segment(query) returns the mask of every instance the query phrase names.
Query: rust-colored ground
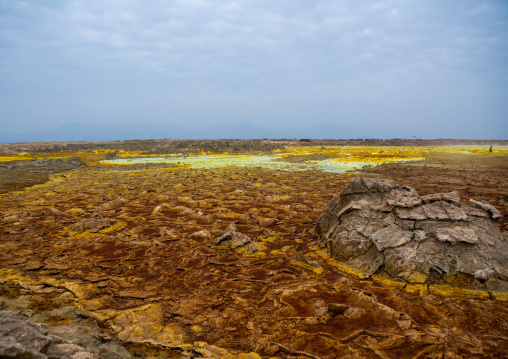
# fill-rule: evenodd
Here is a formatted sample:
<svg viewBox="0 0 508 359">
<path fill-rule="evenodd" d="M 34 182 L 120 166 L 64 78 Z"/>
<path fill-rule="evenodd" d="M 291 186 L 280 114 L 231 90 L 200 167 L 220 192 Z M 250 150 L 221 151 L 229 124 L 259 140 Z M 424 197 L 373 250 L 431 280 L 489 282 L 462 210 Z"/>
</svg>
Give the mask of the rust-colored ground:
<svg viewBox="0 0 508 359">
<path fill-rule="evenodd" d="M 121 312 L 146 305 L 158 305 L 162 310 L 162 324 L 171 326 L 189 343 L 201 341 L 237 352 L 256 352 L 264 358 L 339 358 L 343 357 L 384 358 L 494 358 L 508 356 L 508 302 L 443 297 L 425 293 L 411 293 L 373 281 L 357 279 L 339 271 L 315 253 L 320 244 L 313 232 L 315 221 L 330 199 L 346 187 L 352 176 L 310 171 L 292 172 L 242 168 L 214 169 L 151 168 L 146 170 L 118 171 L 89 167 L 68 173 L 49 184 L 0 197 L 0 266 L 36 281 L 49 278 L 75 283 L 90 290 L 83 294 L 75 290 L 78 304 L 91 313 Z M 503 212 L 502 231 L 508 226 L 508 157 L 504 155 L 433 154 L 427 161 L 387 165 L 369 169 L 369 175 L 392 179 L 401 184 L 412 186 L 421 194 L 459 190 L 461 197 L 489 201 Z M 234 222 L 239 230 L 260 243 L 259 231 L 265 227 L 278 236 L 264 241 L 265 249 L 250 257 L 231 251 L 212 248 L 212 240 Z M 325 269 L 321 276 L 289 264 L 298 251 L 308 254 Z M 72 231 L 68 228 L 85 219 L 110 219 L 110 225 L 97 232 Z M 346 316 L 338 312 L 324 315 L 322 308 L 333 303 L 357 309 L 358 315 Z M 177 348 L 164 355 L 176 355 Z"/>
</svg>

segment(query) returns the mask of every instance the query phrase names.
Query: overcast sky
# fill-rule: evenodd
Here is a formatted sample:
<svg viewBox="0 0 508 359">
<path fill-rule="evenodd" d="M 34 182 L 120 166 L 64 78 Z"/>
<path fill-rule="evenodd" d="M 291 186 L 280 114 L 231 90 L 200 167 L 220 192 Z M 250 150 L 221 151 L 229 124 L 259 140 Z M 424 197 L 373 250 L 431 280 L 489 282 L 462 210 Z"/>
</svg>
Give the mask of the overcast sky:
<svg viewBox="0 0 508 359">
<path fill-rule="evenodd" d="M 298 0 L 174 0 L 90 0 L 84 1 L 38 0 L 30 1 L 0 0 L 0 125 L 6 133 L 45 129 L 75 122 L 109 124 L 155 123 L 178 123 L 188 127 L 228 123 L 251 122 L 267 128 L 304 127 L 322 122 L 363 126 L 384 123 L 395 128 L 393 137 L 454 138 L 489 138 L 508 139 L 508 0 L 454 0 L 310 1 Z"/>
</svg>

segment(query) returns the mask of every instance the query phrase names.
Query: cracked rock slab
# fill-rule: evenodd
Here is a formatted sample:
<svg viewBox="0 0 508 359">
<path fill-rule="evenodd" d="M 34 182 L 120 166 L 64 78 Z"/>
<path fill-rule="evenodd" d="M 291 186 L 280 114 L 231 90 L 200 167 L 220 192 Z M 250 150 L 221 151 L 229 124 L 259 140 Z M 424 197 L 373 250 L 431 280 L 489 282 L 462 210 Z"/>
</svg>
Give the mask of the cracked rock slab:
<svg viewBox="0 0 508 359">
<path fill-rule="evenodd" d="M 469 228 L 456 227 L 454 228 L 450 228 L 438 229 L 436 232 L 436 236 L 440 241 L 447 242 L 451 243 L 453 245 L 457 243 L 462 242 L 473 244 L 477 244 L 479 240 L 474 230 Z"/>
<path fill-rule="evenodd" d="M 470 199 L 470 201 L 473 205 L 474 207 L 487 211 L 490 215 L 492 219 L 497 220 L 501 219 L 502 217 L 501 213 L 493 206 L 487 203 Z"/>
<path fill-rule="evenodd" d="M 378 250 L 382 251 L 387 248 L 391 248 L 400 246 L 410 241 L 413 236 L 413 232 L 411 231 L 400 228 L 397 224 L 391 224 L 391 225 L 380 230 L 375 233 L 371 238 Z"/>
</svg>

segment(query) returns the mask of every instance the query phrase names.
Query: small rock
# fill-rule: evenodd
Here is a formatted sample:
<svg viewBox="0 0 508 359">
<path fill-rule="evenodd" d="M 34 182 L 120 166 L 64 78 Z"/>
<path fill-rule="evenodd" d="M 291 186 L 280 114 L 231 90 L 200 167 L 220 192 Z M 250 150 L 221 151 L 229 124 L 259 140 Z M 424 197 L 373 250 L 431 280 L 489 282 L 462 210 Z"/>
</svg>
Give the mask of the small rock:
<svg viewBox="0 0 508 359">
<path fill-rule="evenodd" d="M 315 273 L 319 274 L 323 273 L 323 269 L 317 262 L 312 260 L 301 252 L 298 252 L 294 259 L 289 263 L 295 266 L 310 270 Z"/>
<path fill-rule="evenodd" d="M 470 199 L 470 202 L 477 208 L 482 209 L 490 213 L 491 218 L 494 220 L 498 220 L 502 218 L 503 217 L 499 211 L 493 206 L 487 203 L 473 200 L 474 199 Z"/>
<path fill-rule="evenodd" d="M 248 236 L 242 233 L 236 231 L 236 227 L 234 223 L 229 226 L 224 234 L 219 237 L 215 238 L 213 242 L 216 245 L 221 246 L 225 246 L 229 247 L 234 248 L 240 247 L 250 242 L 250 240 Z"/>
<path fill-rule="evenodd" d="M 411 329 L 412 325 L 412 320 L 409 316 L 405 314 L 401 314 L 399 317 L 398 321 L 397 319 L 397 324 L 401 330 L 405 331 Z"/>
<path fill-rule="evenodd" d="M 344 317 L 352 319 L 356 319 L 360 318 L 366 314 L 366 310 L 362 308 L 354 307 L 349 307 L 344 311 L 343 315 Z"/>
<path fill-rule="evenodd" d="M 86 219 L 69 226 L 68 229 L 73 232 L 80 233 L 87 231 L 96 232 L 111 226 L 116 222 L 114 220 L 106 219 Z"/>
<path fill-rule="evenodd" d="M 315 325 L 319 324 L 319 322 L 318 318 L 314 317 L 307 317 L 302 321 L 304 324 L 311 325 Z"/>
<path fill-rule="evenodd" d="M 212 237 L 212 235 L 210 231 L 205 229 L 205 230 L 198 231 L 191 234 L 190 233 L 190 238 L 199 239 L 206 239 L 204 240 L 211 239 Z"/>
<path fill-rule="evenodd" d="M 340 303 L 329 303 L 328 306 L 329 311 L 335 314 L 340 314 L 342 315 L 349 307 L 348 305 Z"/>
<path fill-rule="evenodd" d="M 251 255 L 259 251 L 263 248 L 262 244 L 252 241 L 248 236 L 240 232 L 236 231 L 236 227 L 233 222 L 228 228 L 222 235 L 214 239 L 212 243 L 220 248 L 228 248 L 233 249 L 239 251 L 244 251 L 246 254 Z"/>
<path fill-rule="evenodd" d="M 269 227 L 275 225 L 278 221 L 278 219 L 274 218 L 264 218 L 266 219 L 262 219 L 259 223 L 260 226 L 265 227 Z"/>
<path fill-rule="evenodd" d="M 267 344 L 263 349 L 264 353 L 269 356 L 273 356 L 274 355 L 280 350 L 278 345 L 274 344 Z"/>
<path fill-rule="evenodd" d="M 114 343 L 109 342 L 111 343 L 106 343 L 100 346 L 99 349 L 99 355 L 101 359 L 130 359 L 133 357 L 132 356 L 124 347 Z"/>
<path fill-rule="evenodd" d="M 328 313 L 328 306 L 322 299 L 316 298 L 312 300 L 312 305 L 313 315 L 316 317 L 321 317 Z"/>
<path fill-rule="evenodd" d="M 258 237 L 258 238 L 262 240 L 264 239 L 277 238 L 278 236 L 274 233 L 271 231 L 267 229 L 263 229 L 259 232 Z"/>
</svg>

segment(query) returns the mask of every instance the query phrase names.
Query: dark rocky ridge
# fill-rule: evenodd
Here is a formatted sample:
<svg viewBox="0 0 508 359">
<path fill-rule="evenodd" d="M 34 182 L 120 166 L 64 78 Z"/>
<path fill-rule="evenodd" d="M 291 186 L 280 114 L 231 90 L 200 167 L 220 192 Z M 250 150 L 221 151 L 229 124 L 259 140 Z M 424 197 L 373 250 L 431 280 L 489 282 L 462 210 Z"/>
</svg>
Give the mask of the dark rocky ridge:
<svg viewBox="0 0 508 359">
<path fill-rule="evenodd" d="M 9 192 L 15 190 L 21 190 L 26 187 L 43 183 L 48 181 L 51 174 L 63 172 L 87 166 L 80 157 L 75 156 L 63 159 L 52 159 L 48 158 L 38 159 L 34 158 L 30 161 L 12 161 L 0 162 L 0 194 Z"/>
<path fill-rule="evenodd" d="M 73 152 L 93 150 L 114 150 L 137 151 L 144 151 L 151 154 L 190 153 L 196 153 L 200 151 L 211 151 L 215 153 L 222 153 L 227 152 L 232 153 L 256 151 L 258 152 L 271 151 L 284 148 L 284 144 L 265 140 L 237 140 L 233 139 L 215 140 L 176 140 L 160 139 L 158 140 L 138 140 L 124 141 L 102 142 L 51 142 L 35 144 L 28 143 L 24 144 L 0 144 L 0 153 L 13 153 L 21 151 L 28 151 L 36 153 L 51 153 L 63 151 L 68 152 Z"/>
<path fill-rule="evenodd" d="M 25 172 L 35 172 L 54 173 L 61 172 L 77 168 L 78 167 L 86 166 L 82 159 L 77 156 L 73 156 L 68 158 L 62 159 L 54 159 L 46 158 L 40 159 L 34 158 L 30 161 L 18 161 L 0 162 L 0 167 L 2 167 L 11 170 L 21 170 Z"/>
<path fill-rule="evenodd" d="M 506 237 L 498 228 L 497 221 L 502 217 L 495 207 L 486 203 L 470 200 L 470 205 L 461 202 L 457 192 L 432 194 L 420 197 L 413 188 L 402 186 L 388 180 L 365 178 L 354 178 L 340 196 L 334 197 L 318 220 L 316 229 L 331 256 L 350 267 L 370 276 L 375 273 L 384 273 L 399 281 L 410 283 L 425 283 L 448 284 L 462 288 L 503 292 L 508 292 L 508 247 Z"/>
</svg>

